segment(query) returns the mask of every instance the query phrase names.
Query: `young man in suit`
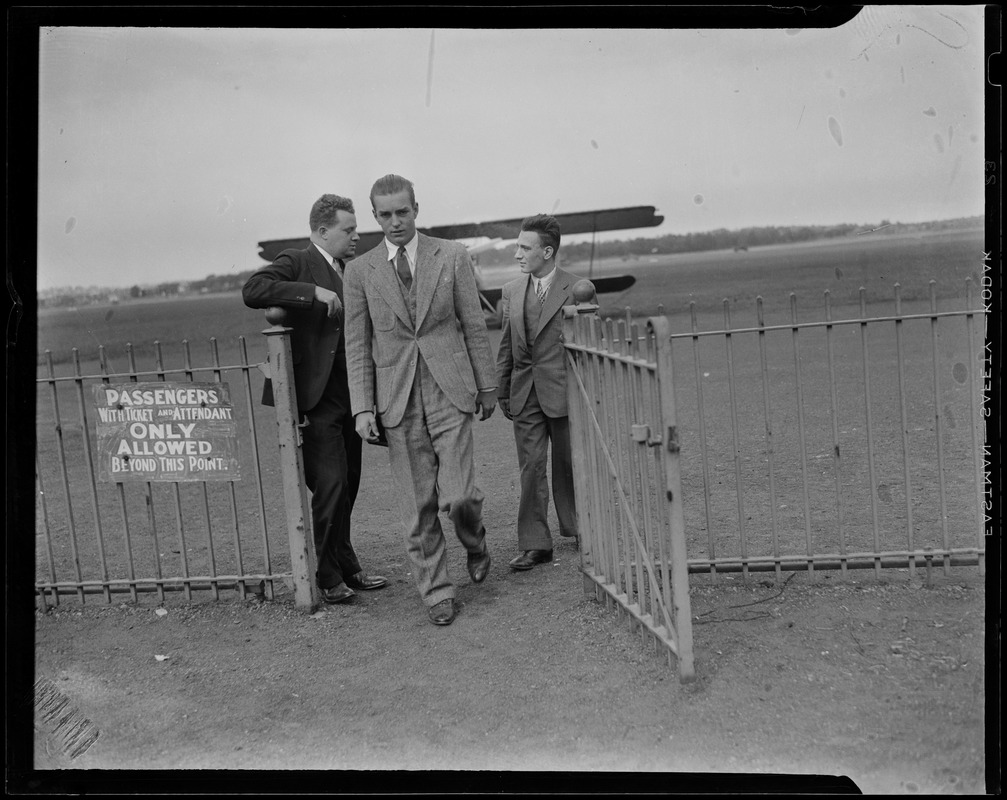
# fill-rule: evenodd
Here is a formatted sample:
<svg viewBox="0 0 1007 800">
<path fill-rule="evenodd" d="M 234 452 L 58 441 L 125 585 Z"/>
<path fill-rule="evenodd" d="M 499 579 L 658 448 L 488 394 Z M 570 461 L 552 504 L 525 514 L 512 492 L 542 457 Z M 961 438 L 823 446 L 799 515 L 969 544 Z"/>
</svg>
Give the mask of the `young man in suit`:
<svg viewBox="0 0 1007 800">
<path fill-rule="evenodd" d="M 419 234 L 415 228 L 418 209 L 412 184 L 401 176 L 388 175 L 375 182 L 370 195 L 373 212 L 386 237 L 375 249 L 349 263 L 346 274 L 346 342 L 351 404 L 360 438 L 374 440 L 378 416 L 387 436 L 391 467 L 406 527 L 407 550 L 420 594 L 434 625 L 449 625 L 456 616 L 455 588 L 448 576 L 446 546 L 438 512 L 446 510 L 468 555 L 467 566 L 473 583 L 482 583 L 491 565 L 482 520 L 483 495 L 476 485 L 473 457 L 472 418 L 477 411 L 485 421 L 495 409 L 495 374 L 484 316 L 479 303 L 472 264 L 464 245 Z"/>
<path fill-rule="evenodd" d="M 548 524 L 549 489 L 547 479 L 548 448 L 551 441 L 553 493 L 562 536 L 577 537 L 568 416 L 565 356 L 562 341 L 562 306 L 575 304 L 573 290 L 577 277 L 555 266 L 560 242 L 560 227 L 554 216 L 539 215 L 524 219 L 516 246 L 515 257 L 523 274 L 502 289 L 502 335 L 496 363 L 501 411 L 513 422 L 520 471 L 521 493 L 518 518 L 518 547 L 522 552 L 508 564 L 514 570 L 527 570 L 552 560 L 553 545 Z"/>
<path fill-rule="evenodd" d="M 379 589 L 387 585 L 387 578 L 364 574 L 350 540 L 350 517 L 360 483 L 362 442 L 355 430 L 350 409 L 343 331 L 343 260 L 354 256 L 358 236 L 352 200 L 326 193 L 313 204 L 309 217 L 310 243 L 305 250 L 284 250 L 271 264 L 256 271 L 243 285 L 243 300 L 251 308 L 284 307 L 288 312 L 298 414 L 304 420 L 302 449 L 306 483 L 311 493 L 313 528 L 317 562 L 317 582 L 325 603 L 340 603 L 350 600 L 357 590 Z M 266 385 L 263 402 L 272 406 L 271 383 Z"/>
</svg>

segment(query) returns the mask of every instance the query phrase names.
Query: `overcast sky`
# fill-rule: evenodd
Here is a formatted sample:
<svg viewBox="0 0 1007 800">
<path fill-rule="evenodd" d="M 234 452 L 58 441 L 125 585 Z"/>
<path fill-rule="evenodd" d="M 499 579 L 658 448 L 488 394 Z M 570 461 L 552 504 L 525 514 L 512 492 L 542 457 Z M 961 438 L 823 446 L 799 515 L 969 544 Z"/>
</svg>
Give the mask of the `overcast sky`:
<svg viewBox="0 0 1007 800">
<path fill-rule="evenodd" d="M 46 28 L 40 31 L 38 289 L 72 285 L 125 286 L 240 272 L 261 265 L 256 244 L 260 240 L 308 235 L 308 208 L 321 193 L 333 192 L 353 198 L 361 231 L 377 230 L 367 199 L 373 180 L 390 171 L 415 182 L 421 226 L 630 205 L 654 205 L 666 220 L 660 228 L 617 234 L 621 237 L 767 225 L 908 222 L 983 214 L 984 59 L 983 6 L 876 6 L 839 28 L 790 30 L 593 30 Z"/>
</svg>

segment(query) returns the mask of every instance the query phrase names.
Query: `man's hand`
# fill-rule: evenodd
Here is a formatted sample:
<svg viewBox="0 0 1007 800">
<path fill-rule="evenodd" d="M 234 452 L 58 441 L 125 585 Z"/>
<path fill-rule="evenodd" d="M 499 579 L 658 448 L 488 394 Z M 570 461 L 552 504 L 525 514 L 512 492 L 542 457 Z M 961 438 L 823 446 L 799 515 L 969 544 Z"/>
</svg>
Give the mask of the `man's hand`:
<svg viewBox="0 0 1007 800">
<path fill-rule="evenodd" d="M 477 411 L 481 414 L 480 419 L 483 421 L 489 418 L 493 413 L 496 402 L 496 390 L 478 392 L 476 400 Z"/>
<path fill-rule="evenodd" d="M 333 318 L 342 312 L 343 307 L 336 292 L 317 285 L 315 287 L 314 296 L 316 300 L 324 304 L 328 307 L 327 316 Z"/>
<path fill-rule="evenodd" d="M 375 416 L 373 412 L 361 412 L 355 416 L 355 430 L 363 441 L 377 441 L 379 434 Z"/>
<path fill-rule="evenodd" d="M 499 405 L 504 416 L 509 420 L 514 420 L 510 412 L 510 403 L 509 399 L 499 398 Z"/>
</svg>

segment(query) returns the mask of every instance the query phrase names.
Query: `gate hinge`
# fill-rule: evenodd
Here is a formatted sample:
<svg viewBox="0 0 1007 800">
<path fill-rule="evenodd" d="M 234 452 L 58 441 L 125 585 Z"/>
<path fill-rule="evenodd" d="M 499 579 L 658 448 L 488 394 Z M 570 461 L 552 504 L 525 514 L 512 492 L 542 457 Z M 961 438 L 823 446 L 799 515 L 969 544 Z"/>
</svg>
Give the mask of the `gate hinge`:
<svg viewBox="0 0 1007 800">
<path fill-rule="evenodd" d="M 677 427 L 672 425 L 668 425 L 667 448 L 669 453 L 678 453 L 680 450 L 680 445 L 678 437 Z"/>
<path fill-rule="evenodd" d="M 645 424 L 635 424 L 631 426 L 631 434 L 632 440 L 638 443 L 644 443 L 648 446 L 653 447 L 659 446 L 662 442 L 660 436 L 652 437 L 650 426 Z"/>
</svg>

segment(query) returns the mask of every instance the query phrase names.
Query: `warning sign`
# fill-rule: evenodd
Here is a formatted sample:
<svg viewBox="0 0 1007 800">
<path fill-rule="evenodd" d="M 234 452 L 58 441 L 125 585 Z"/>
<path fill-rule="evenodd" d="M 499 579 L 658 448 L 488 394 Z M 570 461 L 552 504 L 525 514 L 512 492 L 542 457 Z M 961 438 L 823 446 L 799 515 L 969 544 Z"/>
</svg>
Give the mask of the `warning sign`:
<svg viewBox="0 0 1007 800">
<path fill-rule="evenodd" d="M 237 430 L 230 399 L 229 386 L 224 383 L 151 383 L 103 384 L 94 387 L 97 421 L 98 477 L 104 482 L 143 481 L 233 481 L 239 479 L 239 464 L 237 456 Z"/>
</svg>

